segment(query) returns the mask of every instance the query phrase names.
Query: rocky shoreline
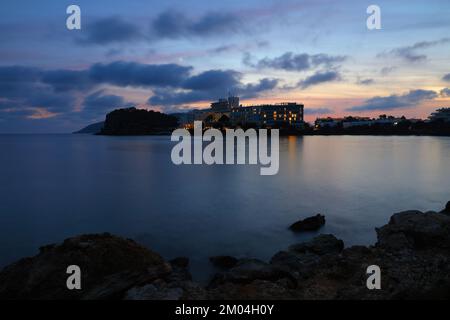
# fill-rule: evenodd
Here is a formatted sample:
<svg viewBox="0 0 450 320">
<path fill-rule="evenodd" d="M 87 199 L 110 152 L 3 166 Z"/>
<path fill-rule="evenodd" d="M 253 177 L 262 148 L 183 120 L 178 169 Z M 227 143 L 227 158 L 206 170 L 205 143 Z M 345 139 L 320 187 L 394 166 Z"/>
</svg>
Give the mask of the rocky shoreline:
<svg viewBox="0 0 450 320">
<path fill-rule="evenodd" d="M 0 273 L 0 299 L 116 299 L 141 300 L 258 299 L 450 299 L 450 205 L 450 201 L 442 212 L 407 211 L 394 214 L 388 224 L 376 229 L 378 240 L 373 246 L 356 246 L 344 248 L 344 242 L 331 235 L 320 235 L 305 243 L 294 244 L 285 250 L 276 253 L 268 263 L 257 259 L 240 259 L 224 256 L 210 258 L 212 263 L 221 268 L 206 287 L 193 281 L 189 271 L 189 258 L 182 257 L 167 262 L 158 254 L 129 239 L 125 239 L 109 234 L 83 235 L 67 239 L 61 244 L 41 247 L 38 255 L 23 259 L 4 268 Z M 82 271 L 82 290 L 67 290 L 66 285 L 67 275 L 66 268 L 70 265 L 79 265 Z M 381 290 L 369 290 L 366 286 L 367 275 L 366 270 L 369 265 L 378 265 L 381 270 Z"/>
</svg>

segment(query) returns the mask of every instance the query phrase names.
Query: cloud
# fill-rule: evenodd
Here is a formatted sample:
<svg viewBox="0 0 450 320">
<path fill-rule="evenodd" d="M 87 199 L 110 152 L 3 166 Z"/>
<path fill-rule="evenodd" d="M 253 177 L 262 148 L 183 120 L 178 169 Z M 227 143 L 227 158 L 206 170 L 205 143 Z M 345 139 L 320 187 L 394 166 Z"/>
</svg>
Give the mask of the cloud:
<svg viewBox="0 0 450 320">
<path fill-rule="evenodd" d="M 444 75 L 442 79 L 444 81 L 450 82 L 450 73 L 449 73 L 445 75 Z"/>
<path fill-rule="evenodd" d="M 124 43 L 133 41 L 144 38 L 137 26 L 131 23 L 126 21 L 119 17 L 115 16 L 112 17 L 104 18 L 90 24 L 84 29 L 83 36 L 78 39 L 79 43 L 84 44 L 89 44 L 104 45 L 114 43 Z"/>
<path fill-rule="evenodd" d="M 191 19 L 181 12 L 176 10 L 166 10 L 158 15 L 151 25 L 151 31 L 154 38 L 165 39 L 175 39 L 183 37 L 199 37 L 219 35 L 239 32 L 243 30 L 242 20 L 235 14 L 223 12 L 209 12 L 196 19 Z"/>
<path fill-rule="evenodd" d="M 427 100 L 431 100 L 437 97 L 438 95 L 435 91 L 425 90 L 420 89 L 416 90 L 412 90 L 402 95 L 393 95 L 382 97 L 379 96 L 371 98 L 365 101 L 364 105 L 355 106 L 345 109 L 348 111 L 362 111 L 385 110 L 393 110 L 401 108 L 405 108 L 414 107 L 418 105 L 422 102 Z"/>
<path fill-rule="evenodd" d="M 53 71 L 47 71 L 42 73 L 41 81 L 46 84 L 51 85 L 55 91 L 61 92 L 68 91 L 82 91 L 92 88 L 93 82 L 90 78 L 89 73 L 85 70 L 81 71 L 67 70 L 55 70 Z"/>
<path fill-rule="evenodd" d="M 190 38 L 197 37 L 202 38 L 226 35 L 243 32 L 249 30 L 246 26 L 248 23 L 238 14 L 227 12 L 208 12 L 198 17 L 193 18 L 178 10 L 171 9 L 159 13 L 150 23 L 150 25 L 143 26 L 137 23 L 128 21 L 119 16 L 112 16 L 99 19 L 87 25 L 83 32 L 76 40 L 79 44 L 86 45 L 105 45 L 122 43 L 123 44 L 141 41 L 153 42 L 158 40 L 171 39 Z"/>
<path fill-rule="evenodd" d="M 383 67 L 380 72 L 381 74 L 381 75 L 385 76 L 391 73 L 396 69 L 398 68 L 394 66 L 390 66 L 388 67 Z"/>
<path fill-rule="evenodd" d="M 20 66 L 10 66 L 8 67 L 0 67 L 0 96 L 3 102 L 0 108 L 5 112 L 16 112 L 16 114 L 21 114 L 25 116 L 32 114 L 37 110 L 42 114 L 54 114 L 67 111 L 75 105 L 75 96 L 70 93 L 62 92 L 57 91 L 51 86 L 40 81 L 45 75 L 45 71 L 41 70 L 37 68 Z"/>
<path fill-rule="evenodd" d="M 264 91 L 269 91 L 275 88 L 278 84 L 278 80 L 265 78 L 256 83 L 244 84 L 241 82 L 242 74 L 233 70 L 209 70 L 189 78 L 183 82 L 178 91 L 163 89 L 155 90 L 155 94 L 148 100 L 149 104 L 166 106 L 179 105 L 204 101 L 210 101 L 224 96 L 230 91 L 241 96 L 243 98 L 252 98 L 257 96 Z"/>
<path fill-rule="evenodd" d="M 235 45 L 222 45 L 224 46 L 220 46 L 213 49 L 209 50 L 209 52 L 216 53 L 222 53 L 231 51 L 237 48 L 237 46 Z"/>
<path fill-rule="evenodd" d="M 174 87 L 178 86 L 189 77 L 192 67 L 188 67 L 175 64 L 161 64 L 159 65 L 143 64 L 132 62 L 117 61 L 107 64 L 94 64 L 89 70 L 89 76 L 91 80 L 97 83 L 105 83 L 120 86 L 126 86 L 149 87 L 153 86 L 160 87 Z"/>
<path fill-rule="evenodd" d="M 334 110 L 330 109 L 331 108 L 327 108 L 321 107 L 323 108 L 305 108 L 305 114 L 308 115 L 319 115 L 330 114 L 334 113 Z"/>
<path fill-rule="evenodd" d="M 40 78 L 42 71 L 37 68 L 21 66 L 2 66 L 0 69 L 0 83 L 4 84 L 5 83 L 19 83 L 31 82 L 35 81 Z"/>
<path fill-rule="evenodd" d="M 438 40 L 432 41 L 426 41 L 418 42 L 410 46 L 406 46 L 393 49 L 389 51 L 378 54 L 378 57 L 387 57 L 392 56 L 400 58 L 408 62 L 421 62 L 427 59 L 427 55 L 419 53 L 417 51 L 433 47 L 439 45 L 450 43 L 450 38 L 443 38 Z"/>
<path fill-rule="evenodd" d="M 22 66 L 0 67 L 0 90 L 2 117 L 7 113 L 34 119 L 41 119 L 73 112 L 80 98 L 87 95 L 84 102 L 86 117 L 113 107 L 129 105 L 120 96 L 106 95 L 99 91 L 91 93 L 103 85 L 108 84 L 123 87 L 129 86 L 155 88 L 178 87 L 187 79 L 191 77 L 190 73 L 192 68 L 173 64 L 151 65 L 118 61 L 107 64 L 95 64 L 85 70 L 45 70 Z"/>
<path fill-rule="evenodd" d="M 366 79 L 359 79 L 357 80 L 357 84 L 362 85 L 371 85 L 375 83 L 375 80 L 370 78 Z"/>
<path fill-rule="evenodd" d="M 296 54 L 292 52 L 287 52 L 278 57 L 272 58 L 267 57 L 260 60 L 255 63 L 252 62 L 252 58 L 248 53 L 244 56 L 243 61 L 244 64 L 255 68 L 267 68 L 291 71 L 306 71 L 320 66 L 331 67 L 346 60 L 346 56 L 333 56 L 325 54 L 317 54 L 311 55 L 306 53 Z"/>
<path fill-rule="evenodd" d="M 445 88 L 440 91 L 440 96 L 443 97 L 450 97 L 450 88 Z"/>
<path fill-rule="evenodd" d="M 83 105 L 83 116 L 86 118 L 92 118 L 103 117 L 109 112 L 115 109 L 130 107 L 134 105 L 130 102 L 126 102 L 124 98 L 120 96 L 108 94 L 105 94 L 103 90 L 100 90 L 95 92 L 84 98 Z"/>
<path fill-rule="evenodd" d="M 130 106 L 122 97 L 105 93 L 100 89 L 106 85 L 111 85 L 121 87 L 139 87 L 151 89 L 154 95 L 147 101 L 155 105 L 166 106 L 182 105 L 195 102 L 210 101 L 224 96 L 230 91 L 244 98 L 252 98 L 277 87 L 278 83 L 277 79 L 264 78 L 254 83 L 242 83 L 243 74 L 233 70 L 208 70 L 192 76 L 192 67 L 175 64 L 144 64 L 132 62 L 118 61 L 112 63 L 102 64 L 95 64 L 83 70 L 45 70 L 27 67 L 0 67 L 0 107 L 3 112 L 16 112 L 16 114 L 28 115 L 38 113 L 37 117 L 47 117 L 72 113 L 76 113 L 80 118 L 93 117 L 99 116 L 114 108 Z M 76 105 L 83 107 L 81 111 L 75 110 Z"/>
<path fill-rule="evenodd" d="M 238 94 L 243 98 L 253 98 L 257 96 L 261 93 L 266 91 L 270 91 L 276 88 L 279 82 L 279 80 L 277 79 L 273 79 L 265 78 L 260 80 L 259 81 L 259 82 L 255 84 L 248 84 L 240 88 L 236 89 Z"/>
<path fill-rule="evenodd" d="M 55 117 L 59 114 L 58 113 L 52 112 L 44 108 L 31 108 L 27 110 L 30 111 L 30 114 L 29 114 L 25 117 L 29 119 L 36 120 L 47 119 Z"/>
<path fill-rule="evenodd" d="M 341 80 L 341 78 L 340 74 L 336 71 L 327 71 L 323 72 L 319 71 L 303 80 L 298 83 L 298 86 L 304 89 L 318 84 L 328 82 L 337 81 Z"/>
<path fill-rule="evenodd" d="M 218 89 L 221 90 L 227 90 L 227 88 L 231 88 L 237 85 L 242 75 L 238 72 L 231 70 L 210 70 L 201 73 L 201 74 L 191 77 L 184 81 L 183 86 L 182 84 L 183 89 L 196 90 L 201 90 L 214 91 Z"/>
</svg>

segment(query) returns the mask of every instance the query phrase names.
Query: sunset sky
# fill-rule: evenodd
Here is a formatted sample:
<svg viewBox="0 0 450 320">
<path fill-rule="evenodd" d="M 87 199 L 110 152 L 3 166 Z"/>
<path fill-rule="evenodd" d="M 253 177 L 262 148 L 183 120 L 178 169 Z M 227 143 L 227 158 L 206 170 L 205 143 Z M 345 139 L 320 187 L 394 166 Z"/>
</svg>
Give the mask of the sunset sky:
<svg viewBox="0 0 450 320">
<path fill-rule="evenodd" d="M 347 1 L 343 0 L 271 1 L 266 0 L 188 1 L 101 0 L 51 1 L 1 0 L 0 7 L 0 133 L 48 133 L 71 132 L 91 123 L 103 120 L 106 113 L 112 109 L 131 106 L 171 112 L 193 108 L 207 107 L 212 100 L 227 96 L 229 91 L 240 96 L 243 104 L 292 101 L 305 104 L 306 121 L 312 121 L 319 116 L 367 115 L 376 117 L 380 114 L 425 118 L 438 107 L 450 106 L 450 2 L 446 0 Z M 66 25 L 66 7 L 75 3 L 81 7 L 81 30 L 67 30 Z M 372 4 L 381 6 L 382 30 L 367 30 L 367 7 Z"/>
</svg>

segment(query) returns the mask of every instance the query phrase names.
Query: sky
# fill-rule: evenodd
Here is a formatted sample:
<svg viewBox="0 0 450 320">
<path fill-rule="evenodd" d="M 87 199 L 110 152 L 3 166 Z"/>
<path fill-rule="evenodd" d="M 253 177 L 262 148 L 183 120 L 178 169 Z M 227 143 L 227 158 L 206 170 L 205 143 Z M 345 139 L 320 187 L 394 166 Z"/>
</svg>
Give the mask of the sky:
<svg viewBox="0 0 450 320">
<path fill-rule="evenodd" d="M 306 121 L 312 121 L 318 117 L 339 117 L 347 115 L 376 117 L 381 114 L 424 119 L 436 109 L 450 105 L 450 0 L 407 1 L 287 0 L 235 0 L 219 1 L 205 0 L 163 1 L 143 0 L 49 1 L 1 0 L 0 5 L 0 133 L 57 133 L 72 132 L 92 123 L 104 120 L 106 113 L 115 109 L 133 106 L 170 113 L 208 107 L 210 103 L 231 93 L 240 96 L 243 105 L 285 102 L 296 102 L 305 104 Z M 81 8 L 81 30 L 68 30 L 66 26 L 67 8 L 72 3 Z M 366 25 L 368 5 L 377 4 L 381 10 L 381 30 L 369 30 Z"/>
</svg>

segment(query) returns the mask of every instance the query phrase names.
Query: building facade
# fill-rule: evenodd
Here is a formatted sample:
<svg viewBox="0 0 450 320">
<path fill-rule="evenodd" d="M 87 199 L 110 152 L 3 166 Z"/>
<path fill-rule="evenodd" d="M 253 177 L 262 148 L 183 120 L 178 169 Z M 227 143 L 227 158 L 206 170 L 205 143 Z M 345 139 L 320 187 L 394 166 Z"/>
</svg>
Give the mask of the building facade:
<svg viewBox="0 0 450 320">
<path fill-rule="evenodd" d="M 260 127 L 301 127 L 304 123 L 304 105 L 292 102 L 276 104 L 267 104 L 261 105 L 243 106 L 239 104 L 239 97 L 231 96 L 226 99 L 221 99 L 212 103 L 210 108 L 206 109 L 193 110 L 183 115 L 175 114 L 179 119 L 180 125 L 186 127 L 190 127 L 194 121 L 202 121 L 206 123 L 213 123 L 226 116 L 229 120 L 230 124 L 234 126 L 239 125 L 250 125 Z"/>
<path fill-rule="evenodd" d="M 297 127 L 303 126 L 304 114 L 304 106 L 305 105 L 291 102 L 275 104 L 256 105 L 234 108 L 231 109 L 230 118 L 232 125 L 250 124 L 262 127 L 284 126 Z"/>
</svg>

